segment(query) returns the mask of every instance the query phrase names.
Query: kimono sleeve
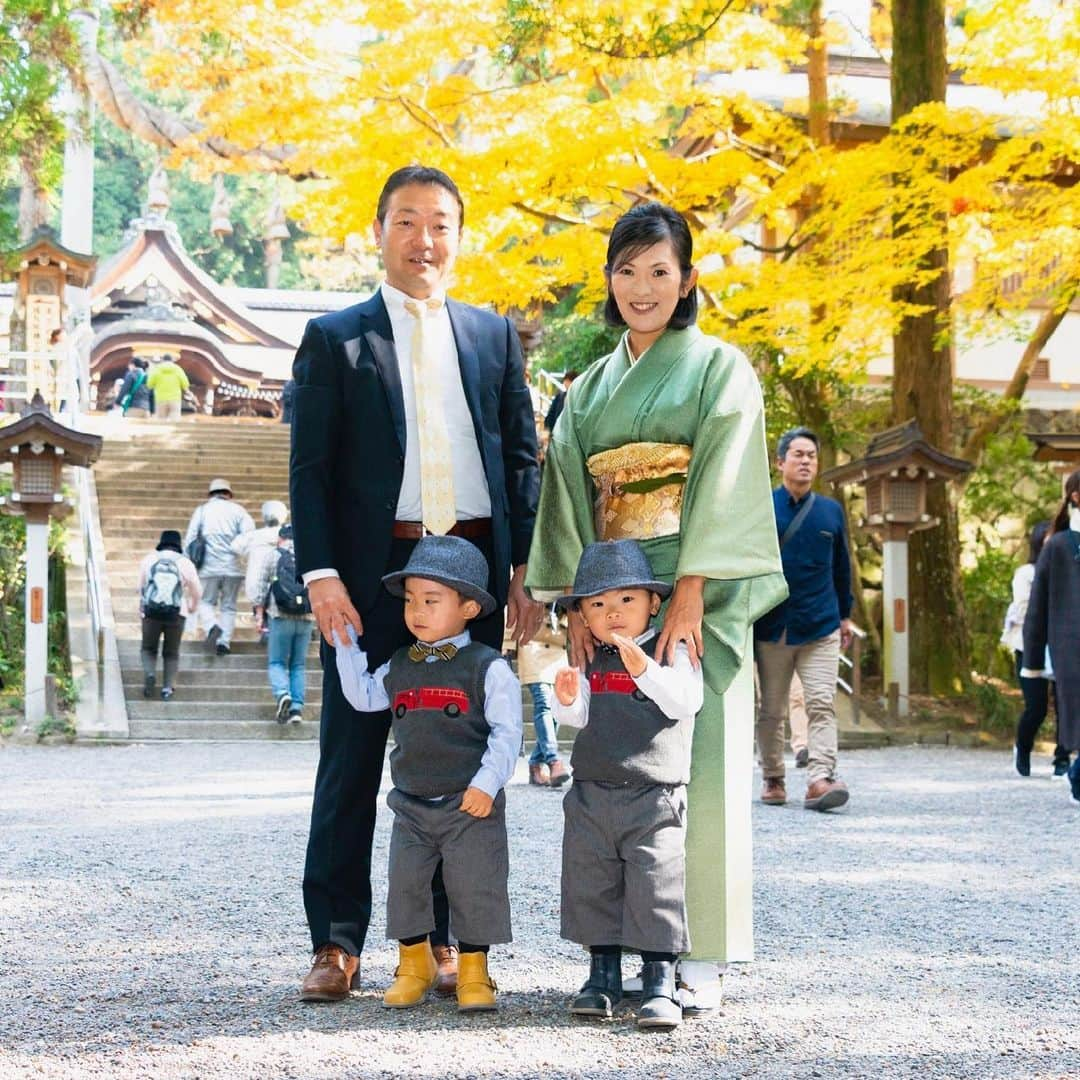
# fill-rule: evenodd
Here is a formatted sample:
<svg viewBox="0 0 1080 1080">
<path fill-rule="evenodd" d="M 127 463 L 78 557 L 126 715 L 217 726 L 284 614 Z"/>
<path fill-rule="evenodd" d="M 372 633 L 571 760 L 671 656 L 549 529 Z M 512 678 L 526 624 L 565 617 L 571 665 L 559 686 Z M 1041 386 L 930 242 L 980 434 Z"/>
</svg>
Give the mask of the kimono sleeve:
<svg viewBox="0 0 1080 1080">
<path fill-rule="evenodd" d="M 705 576 L 705 628 L 714 643 L 705 650 L 721 648 L 706 671 L 706 679 L 715 691 L 724 692 L 741 664 L 752 624 L 786 598 L 788 589 L 782 572 L 765 440 L 763 400 L 756 376 L 748 361 L 734 349 L 716 342 L 703 388 L 698 425 L 684 497 L 676 578 L 695 575 Z"/>
</svg>

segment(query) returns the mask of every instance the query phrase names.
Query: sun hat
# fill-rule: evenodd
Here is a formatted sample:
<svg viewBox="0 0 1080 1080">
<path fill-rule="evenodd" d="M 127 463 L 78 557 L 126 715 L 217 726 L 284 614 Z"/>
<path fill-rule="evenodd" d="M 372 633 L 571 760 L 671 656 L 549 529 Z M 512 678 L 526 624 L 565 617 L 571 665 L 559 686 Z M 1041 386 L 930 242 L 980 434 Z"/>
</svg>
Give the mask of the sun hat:
<svg viewBox="0 0 1080 1080">
<path fill-rule="evenodd" d="M 477 601 L 481 607 L 481 617 L 490 614 L 496 609 L 496 600 L 487 590 L 489 575 L 487 561 L 482 553 L 470 542 L 460 537 L 435 535 L 422 538 L 417 544 L 403 569 L 383 577 L 382 582 L 392 595 L 403 597 L 405 590 L 404 583 L 406 578 L 417 577 L 436 581 L 458 591 L 463 597 Z"/>
<path fill-rule="evenodd" d="M 615 589 L 641 588 L 657 593 L 663 600 L 672 592 L 671 585 L 655 579 L 646 554 L 637 541 L 629 539 L 591 543 L 586 547 L 579 561 L 572 592 L 559 597 L 555 601 L 556 607 L 571 608 L 582 599 Z"/>
<path fill-rule="evenodd" d="M 159 551 L 169 549 L 182 554 L 182 541 L 180 531 L 169 529 L 161 532 L 160 538 L 155 550 Z"/>
</svg>

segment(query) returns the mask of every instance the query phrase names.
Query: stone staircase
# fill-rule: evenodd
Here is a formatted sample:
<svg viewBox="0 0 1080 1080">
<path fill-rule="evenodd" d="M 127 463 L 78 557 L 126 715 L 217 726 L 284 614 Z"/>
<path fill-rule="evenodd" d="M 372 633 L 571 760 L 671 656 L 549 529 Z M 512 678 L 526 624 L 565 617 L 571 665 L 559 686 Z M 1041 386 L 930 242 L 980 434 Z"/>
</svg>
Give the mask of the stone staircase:
<svg viewBox="0 0 1080 1080">
<path fill-rule="evenodd" d="M 112 598 L 131 739 L 317 739 L 322 676 L 318 658 L 318 641 L 314 638 L 308 657 L 308 676 L 304 720 L 299 724 L 277 724 L 267 678 L 265 649 L 260 645 L 242 588 L 231 654 L 221 658 L 208 652 L 190 617 L 184 636 L 175 696 L 168 702 L 143 698 L 137 585 L 139 562 L 155 546 L 163 529 L 174 528 L 184 533 L 193 510 L 205 500 L 208 482 L 219 475 L 231 481 L 235 498 L 260 526 L 260 505 L 271 498 L 288 502 L 289 432 L 287 426 L 263 420 L 198 416 L 171 425 L 142 419 L 106 426 L 103 453 L 94 470 L 106 556 L 106 570 Z M 531 697 L 523 692 L 526 748 L 533 746 Z"/>
<path fill-rule="evenodd" d="M 315 641 L 308 656 L 308 690 L 303 723 L 278 725 L 267 679 L 265 649 L 260 646 L 243 588 L 238 605 L 239 614 L 230 656 L 209 655 L 191 617 L 184 635 L 175 695 L 171 701 L 143 698 L 137 587 L 139 562 L 155 546 L 163 528 L 175 528 L 184 533 L 193 510 L 205 500 L 208 481 L 220 475 L 231 481 L 236 499 L 261 526 L 260 505 L 268 499 L 288 500 L 289 431 L 285 425 L 245 418 L 188 417 L 176 424 L 128 419 L 105 433 L 104 450 L 95 471 L 107 573 L 117 625 L 118 647 L 132 739 L 317 738 L 322 679 Z"/>
</svg>

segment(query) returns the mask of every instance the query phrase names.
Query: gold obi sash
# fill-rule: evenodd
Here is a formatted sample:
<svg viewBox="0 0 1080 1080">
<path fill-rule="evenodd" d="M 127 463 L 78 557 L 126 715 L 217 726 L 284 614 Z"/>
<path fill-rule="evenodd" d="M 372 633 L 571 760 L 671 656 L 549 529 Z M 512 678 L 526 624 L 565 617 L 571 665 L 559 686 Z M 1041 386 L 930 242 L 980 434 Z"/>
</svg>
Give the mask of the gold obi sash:
<svg viewBox="0 0 1080 1080">
<path fill-rule="evenodd" d="M 679 533 L 683 495 L 693 448 L 689 445 L 643 442 L 628 444 L 592 455 L 587 460 L 587 466 L 596 486 L 595 521 L 597 535 L 601 540 L 630 539 L 644 540 Z"/>
</svg>

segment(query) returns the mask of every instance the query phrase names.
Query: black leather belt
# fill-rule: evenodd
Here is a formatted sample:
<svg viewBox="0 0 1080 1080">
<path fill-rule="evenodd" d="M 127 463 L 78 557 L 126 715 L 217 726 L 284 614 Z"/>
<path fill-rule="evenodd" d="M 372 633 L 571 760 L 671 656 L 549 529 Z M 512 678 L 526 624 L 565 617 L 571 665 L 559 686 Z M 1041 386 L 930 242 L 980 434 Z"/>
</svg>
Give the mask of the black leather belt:
<svg viewBox="0 0 1080 1080">
<path fill-rule="evenodd" d="M 458 521 L 447 534 L 467 539 L 473 539 L 487 537 L 492 534 L 492 523 L 490 517 Z M 419 539 L 429 534 L 421 522 L 405 521 L 394 521 L 392 534 L 395 539 Z"/>
</svg>

